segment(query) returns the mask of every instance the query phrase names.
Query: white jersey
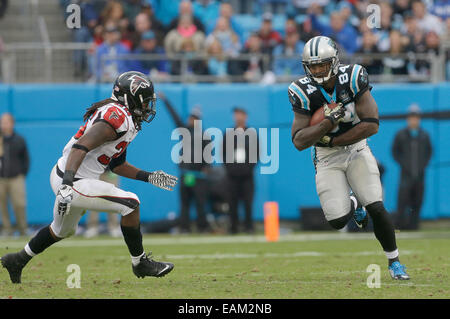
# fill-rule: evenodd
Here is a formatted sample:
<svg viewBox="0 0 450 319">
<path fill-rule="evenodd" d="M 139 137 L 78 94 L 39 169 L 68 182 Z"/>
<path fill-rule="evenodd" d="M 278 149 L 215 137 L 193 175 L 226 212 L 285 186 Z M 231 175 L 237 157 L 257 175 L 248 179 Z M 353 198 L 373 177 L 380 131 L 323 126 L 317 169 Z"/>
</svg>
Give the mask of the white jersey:
<svg viewBox="0 0 450 319">
<path fill-rule="evenodd" d="M 99 121 L 103 121 L 111 125 L 119 137 L 115 140 L 104 144 L 88 152 L 76 173 L 75 178 L 83 178 L 98 179 L 108 166 L 111 160 L 121 155 L 126 149 L 128 145 L 136 136 L 138 132 L 136 128 L 131 115 L 126 107 L 117 103 L 112 102 L 97 109 L 90 117 L 83 127 L 82 125 L 76 135 L 71 138 L 64 148 L 62 157 L 58 161 L 57 166 L 63 173 L 65 170 L 66 162 L 72 147 L 83 134 L 95 123 Z"/>
</svg>

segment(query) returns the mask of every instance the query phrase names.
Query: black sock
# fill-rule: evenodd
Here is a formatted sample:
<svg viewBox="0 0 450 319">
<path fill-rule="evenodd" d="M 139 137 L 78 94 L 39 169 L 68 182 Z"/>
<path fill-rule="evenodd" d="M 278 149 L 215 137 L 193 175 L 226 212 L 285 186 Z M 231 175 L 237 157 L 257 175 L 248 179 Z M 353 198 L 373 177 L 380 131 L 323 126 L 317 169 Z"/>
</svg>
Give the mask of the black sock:
<svg viewBox="0 0 450 319">
<path fill-rule="evenodd" d="M 43 228 L 29 241 L 28 245 L 31 250 L 34 254 L 38 254 L 42 252 L 47 248 L 53 244 L 58 241 L 51 235 L 50 230 L 50 226 L 47 226 Z"/>
<path fill-rule="evenodd" d="M 385 252 L 394 252 L 397 248 L 394 227 L 389 215 L 385 209 L 382 202 L 376 202 L 365 207 L 373 221 L 374 233 L 376 237 L 382 246 Z M 398 257 L 391 259 L 392 261 L 398 261 Z"/>
<path fill-rule="evenodd" d="M 142 235 L 140 229 L 140 225 L 136 227 L 122 226 L 121 224 L 121 228 L 124 238 L 124 239 L 128 247 L 131 256 L 136 257 L 142 255 L 144 251 L 142 241 Z"/>
</svg>

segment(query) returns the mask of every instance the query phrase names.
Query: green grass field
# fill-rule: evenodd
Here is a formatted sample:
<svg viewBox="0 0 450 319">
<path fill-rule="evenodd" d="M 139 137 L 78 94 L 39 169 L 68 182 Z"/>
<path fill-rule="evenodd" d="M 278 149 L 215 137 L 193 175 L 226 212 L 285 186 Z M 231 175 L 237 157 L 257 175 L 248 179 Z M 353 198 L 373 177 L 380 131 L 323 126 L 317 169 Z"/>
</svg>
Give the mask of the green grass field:
<svg viewBox="0 0 450 319">
<path fill-rule="evenodd" d="M 216 236 L 212 235 L 196 236 L 144 236 L 145 249 L 153 251 L 155 259 L 174 262 L 175 268 L 167 277 L 138 279 L 132 273 L 129 255 L 123 240 L 101 237 L 92 239 L 72 238 L 60 242 L 32 260 L 25 269 L 22 278 L 22 284 L 11 284 L 6 270 L 0 267 L 0 298 L 209 298 L 273 298 L 277 299 L 312 298 L 450 298 L 449 265 L 450 231 L 426 231 L 397 234 L 401 260 L 407 267 L 412 280 L 406 282 L 392 281 L 387 270 L 387 261 L 372 233 L 353 234 L 336 232 L 296 233 L 282 236 L 277 243 L 266 243 L 263 236 Z M 78 264 L 81 269 L 81 288 L 68 288 L 66 282 L 69 274 L 66 270 L 69 264 Z M 381 268 L 381 288 L 368 288 L 366 282 L 369 275 L 366 270 L 370 264 L 378 264 Z M 0 255 L 22 249 L 27 239 L 0 240 Z"/>
</svg>

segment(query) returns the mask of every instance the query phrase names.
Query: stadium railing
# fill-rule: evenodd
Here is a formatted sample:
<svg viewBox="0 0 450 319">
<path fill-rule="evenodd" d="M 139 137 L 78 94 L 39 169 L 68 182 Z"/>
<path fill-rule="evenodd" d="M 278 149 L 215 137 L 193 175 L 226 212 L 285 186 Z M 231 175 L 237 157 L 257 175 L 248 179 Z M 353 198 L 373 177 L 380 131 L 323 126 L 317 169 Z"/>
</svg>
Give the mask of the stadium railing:
<svg viewBox="0 0 450 319">
<path fill-rule="evenodd" d="M 74 60 L 75 55 L 78 54 L 78 60 L 82 54 L 88 56 L 91 69 L 95 70 L 99 62 L 102 67 L 107 64 L 107 60 L 132 60 L 151 61 L 166 60 L 171 62 L 178 61 L 181 65 L 181 73 L 177 75 L 169 75 L 153 79 L 157 82 L 261 82 L 264 76 L 263 72 L 255 78 L 249 79 L 241 75 L 216 76 L 212 75 L 200 75 L 189 72 L 187 66 L 190 60 L 207 60 L 207 55 L 199 55 L 191 57 L 181 54 L 176 55 L 146 54 L 132 54 L 109 56 L 102 56 L 100 61 L 97 61 L 96 55 L 92 53 L 93 46 L 89 43 L 51 43 L 45 36 L 45 24 L 40 24 L 42 42 L 30 43 L 6 43 L 4 52 L 0 53 L 1 61 L 1 67 L 0 80 L 5 83 L 61 82 L 102 82 L 102 79 L 97 79 L 93 76 L 89 78 L 75 76 L 78 70 Z M 423 60 L 431 66 L 429 72 L 425 74 L 370 74 L 371 82 L 431 82 L 435 83 L 445 81 L 446 75 L 446 56 L 450 48 L 450 43 L 443 43 L 439 54 L 429 53 L 414 54 L 406 53 L 396 55 L 395 58 L 410 60 Z M 364 61 L 373 60 L 381 60 L 392 57 L 390 53 L 362 54 L 358 53 L 350 56 L 342 56 L 341 61 L 345 63 L 359 63 L 364 65 Z M 249 60 L 256 56 L 261 58 L 265 70 L 271 70 L 271 58 L 267 55 L 242 54 L 235 57 L 227 57 L 228 61 Z M 273 75 L 271 80 L 282 83 L 292 81 L 298 78 L 300 74 L 284 75 Z M 276 58 L 296 59 L 301 62 L 301 54 L 292 56 L 280 56 Z M 85 64 L 84 70 L 90 69 Z"/>
</svg>

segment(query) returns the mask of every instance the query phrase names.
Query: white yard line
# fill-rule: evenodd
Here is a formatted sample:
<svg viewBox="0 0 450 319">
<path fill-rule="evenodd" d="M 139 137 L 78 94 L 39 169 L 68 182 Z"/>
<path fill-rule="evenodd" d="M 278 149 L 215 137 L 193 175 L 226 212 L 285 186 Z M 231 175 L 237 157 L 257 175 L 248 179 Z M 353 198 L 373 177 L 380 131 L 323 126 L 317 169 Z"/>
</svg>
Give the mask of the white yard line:
<svg viewBox="0 0 450 319">
<path fill-rule="evenodd" d="M 216 244 L 241 243 L 263 243 L 267 241 L 263 235 L 252 236 L 246 235 L 240 236 L 177 236 L 161 238 L 161 237 L 152 238 L 148 237 L 144 238 L 144 244 L 156 246 L 161 245 L 183 245 Z M 372 233 L 322 233 L 320 234 L 290 234 L 280 236 L 279 242 L 294 242 L 313 241 L 336 240 L 365 240 L 376 239 Z M 91 247 L 120 246 L 124 245 L 123 239 L 114 239 L 110 238 L 100 239 L 69 238 L 54 245 L 57 247 Z M 396 235 L 397 239 L 412 239 L 435 238 L 450 238 L 449 232 L 429 233 L 411 232 L 409 233 L 400 233 Z M 26 242 L 22 239 L 13 240 L 9 239 L 0 239 L 0 248 L 23 248 Z"/>
</svg>

